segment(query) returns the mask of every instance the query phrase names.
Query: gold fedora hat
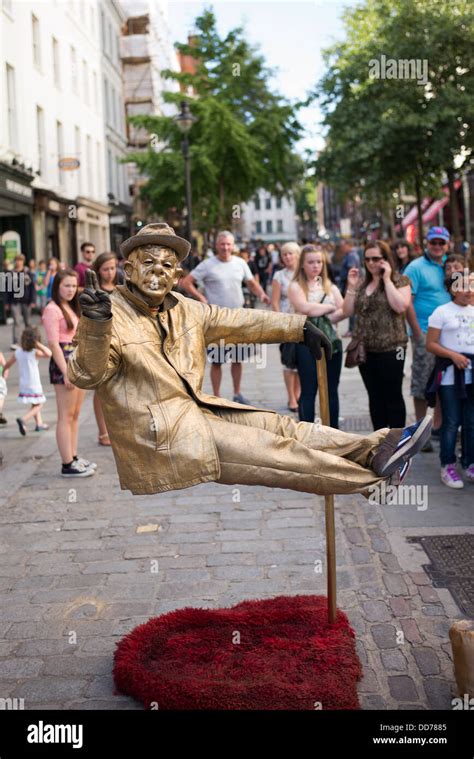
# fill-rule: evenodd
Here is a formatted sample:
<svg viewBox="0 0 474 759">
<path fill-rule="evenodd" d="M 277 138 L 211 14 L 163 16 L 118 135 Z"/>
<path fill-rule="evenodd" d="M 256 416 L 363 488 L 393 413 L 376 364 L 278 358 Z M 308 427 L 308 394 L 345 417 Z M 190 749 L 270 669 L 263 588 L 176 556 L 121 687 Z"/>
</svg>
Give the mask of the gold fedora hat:
<svg viewBox="0 0 474 759">
<path fill-rule="evenodd" d="M 147 245 L 159 245 L 170 248 L 176 253 L 177 257 L 180 262 L 186 258 L 190 251 L 191 245 L 187 240 L 176 235 L 174 229 L 165 223 L 151 223 L 146 225 L 135 235 L 129 238 L 122 243 L 120 247 L 121 252 L 126 259 L 135 248 Z"/>
</svg>

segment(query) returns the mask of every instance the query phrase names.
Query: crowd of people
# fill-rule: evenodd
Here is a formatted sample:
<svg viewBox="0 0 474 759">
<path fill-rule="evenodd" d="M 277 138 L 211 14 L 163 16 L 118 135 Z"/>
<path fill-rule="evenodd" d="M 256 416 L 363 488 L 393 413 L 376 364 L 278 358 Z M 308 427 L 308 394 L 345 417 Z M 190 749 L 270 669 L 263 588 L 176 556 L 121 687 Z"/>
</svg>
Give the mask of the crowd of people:
<svg viewBox="0 0 474 759">
<path fill-rule="evenodd" d="M 360 246 L 347 239 L 337 246 L 324 241 L 300 245 L 296 242 L 238 247 L 232 234 L 224 230 L 217 235 L 215 249 L 200 257 L 195 253 L 189 256 L 177 288 L 188 297 L 227 308 L 256 307 L 257 301 L 275 311 L 305 314 L 331 340 L 333 351 L 327 365 L 331 427 L 339 428 L 339 384 L 342 366 L 357 367 L 367 394 L 373 429 L 405 427 L 407 410 L 402 388 L 408 345 L 412 351 L 411 390 L 417 420 L 424 418 L 428 404 L 434 407 L 433 438 L 440 440 L 441 481 L 448 487 L 462 488 L 465 481 L 474 483 L 474 398 L 472 376 L 474 353 L 474 281 L 468 250 L 463 254 L 454 253 L 450 234 L 445 227 L 432 227 L 426 237 L 426 249 L 417 250 L 405 240 L 369 240 Z M 108 251 L 97 256 L 92 243 L 82 244 L 80 261 L 72 270 L 54 258 L 25 266 L 25 256 L 17 255 L 11 275 L 24 281 L 20 297 L 9 291 L 6 305 L 13 324 L 11 354 L 7 357 L 0 353 L 0 424 L 7 423 L 3 413 L 9 369 L 16 362 L 19 376 L 18 401 L 31 407 L 16 420 L 21 435 L 27 434 L 30 419 L 37 433 L 47 428 L 40 415 L 45 400 L 37 362 L 49 358 L 49 378 L 55 392 L 57 411 L 56 438 L 64 477 L 85 477 L 94 475 L 97 466 L 78 454 L 78 421 L 85 393 L 67 379 L 67 365 L 80 315 L 79 295 L 85 285 L 86 271 L 94 269 L 100 288 L 110 293 L 125 279 L 117 254 Z M 288 410 L 302 421 L 314 422 L 318 383 L 315 362 L 306 345 L 298 343 L 283 343 L 280 350 Z M 223 364 L 230 362 L 234 402 L 249 404 L 242 392 L 243 362 L 225 351 L 208 355 L 213 395 L 220 396 Z M 98 396 L 93 393 L 99 445 L 111 445 Z M 37 329 L 31 326 L 31 312 L 40 314 L 48 345 L 43 344 Z M 346 334 L 340 335 L 339 323 L 348 319 Z M 460 436 L 460 468 L 455 449 Z M 423 450 L 433 451 L 433 440 L 429 440 Z M 345 352 L 342 337 L 351 338 Z"/>
</svg>

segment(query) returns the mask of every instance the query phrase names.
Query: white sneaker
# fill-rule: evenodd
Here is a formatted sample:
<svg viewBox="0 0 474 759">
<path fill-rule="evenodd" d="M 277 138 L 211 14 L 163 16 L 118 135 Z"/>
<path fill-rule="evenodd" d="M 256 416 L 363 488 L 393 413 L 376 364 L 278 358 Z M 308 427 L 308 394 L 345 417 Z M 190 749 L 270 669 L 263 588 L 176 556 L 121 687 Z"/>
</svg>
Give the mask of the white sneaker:
<svg viewBox="0 0 474 759">
<path fill-rule="evenodd" d="M 61 477 L 89 477 L 95 474 L 95 470 L 84 466 L 76 461 L 74 461 L 68 466 L 63 465 L 61 471 Z"/>
<path fill-rule="evenodd" d="M 91 462 L 83 458 L 79 457 L 76 461 L 78 461 L 76 462 L 84 467 L 89 468 L 93 470 L 97 470 L 97 465 L 95 462 Z"/>
<path fill-rule="evenodd" d="M 441 468 L 441 481 L 447 486 L 454 489 L 460 489 L 464 487 L 462 479 L 458 473 L 456 466 L 457 465 L 453 463 Z"/>
</svg>

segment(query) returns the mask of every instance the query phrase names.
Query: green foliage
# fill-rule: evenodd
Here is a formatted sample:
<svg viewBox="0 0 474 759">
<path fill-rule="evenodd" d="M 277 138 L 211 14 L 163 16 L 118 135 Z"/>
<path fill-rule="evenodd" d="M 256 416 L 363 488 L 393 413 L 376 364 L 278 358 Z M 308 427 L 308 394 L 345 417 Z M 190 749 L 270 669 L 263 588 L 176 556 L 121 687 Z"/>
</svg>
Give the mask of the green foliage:
<svg viewBox="0 0 474 759">
<path fill-rule="evenodd" d="M 416 174 L 425 193 L 434 193 L 439 185 L 442 171 L 452 168 L 455 157 L 463 156 L 469 162 L 474 141 L 474 3 L 470 0 L 367 0 L 364 4 L 347 11 L 344 18 L 346 39 L 326 51 L 325 58 L 328 70 L 315 92 L 322 105 L 327 131 L 327 146 L 316 162 L 317 176 L 345 195 L 361 194 L 367 198 L 388 197 L 404 182 L 408 192 L 413 190 Z M 415 78 L 370 78 L 370 62 L 383 56 L 397 60 L 427 60 L 427 82 L 420 85 Z"/>
<path fill-rule="evenodd" d="M 164 71 L 163 76 L 193 89 L 193 97 L 177 92 L 167 92 L 163 98 L 179 108 L 181 101 L 187 100 L 195 120 L 189 134 L 194 225 L 203 232 L 231 224 L 233 207 L 250 199 L 260 186 L 275 194 L 287 194 L 298 179 L 301 166 L 295 159 L 294 146 L 301 134 L 301 127 L 295 115 L 300 104 L 291 104 L 272 90 L 269 81 L 272 74 L 256 49 L 249 44 L 242 28 L 233 29 L 223 39 L 218 34 L 214 12 L 207 10 L 194 22 L 197 31 L 191 44 L 178 44 L 177 48 L 182 54 L 192 56 L 198 66 L 195 74 Z M 184 205 L 184 169 L 181 148 L 182 136 L 173 118 L 136 115 L 129 120 L 136 126 L 141 126 L 159 138 L 160 150 L 151 145 L 147 151 L 129 157 L 149 179 L 141 192 L 148 198 L 152 210 L 163 215 L 170 206 L 182 209 Z"/>
</svg>

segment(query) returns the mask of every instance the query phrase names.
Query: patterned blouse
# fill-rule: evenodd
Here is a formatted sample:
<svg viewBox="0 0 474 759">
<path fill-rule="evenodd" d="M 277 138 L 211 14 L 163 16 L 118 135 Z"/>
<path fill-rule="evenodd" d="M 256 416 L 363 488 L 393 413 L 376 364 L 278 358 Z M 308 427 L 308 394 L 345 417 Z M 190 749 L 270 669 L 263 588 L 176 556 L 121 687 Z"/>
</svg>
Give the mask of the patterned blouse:
<svg viewBox="0 0 474 759">
<path fill-rule="evenodd" d="M 396 313 L 390 306 L 384 289 L 380 285 L 371 295 L 367 295 L 365 286 L 361 286 L 357 293 L 354 304 L 356 320 L 354 337 L 362 337 L 366 350 L 370 352 L 384 352 L 393 351 L 402 346 L 406 346 L 408 339 L 405 323 L 405 314 Z M 400 288 L 411 284 L 407 276 L 394 273 L 394 286 Z"/>
</svg>

